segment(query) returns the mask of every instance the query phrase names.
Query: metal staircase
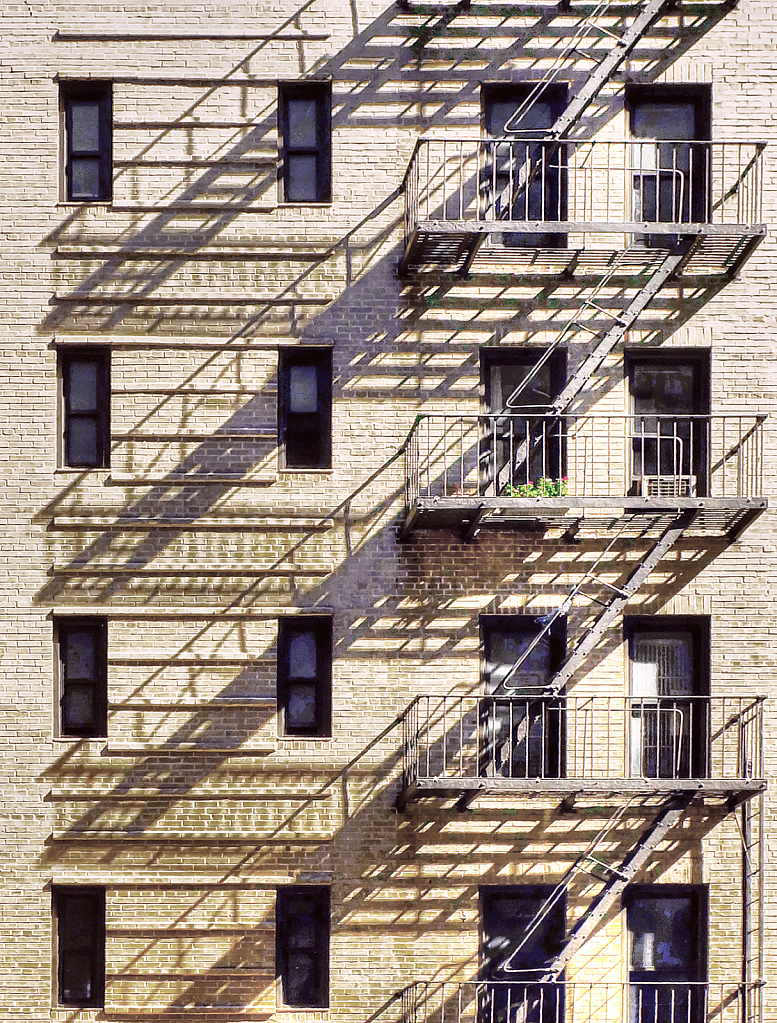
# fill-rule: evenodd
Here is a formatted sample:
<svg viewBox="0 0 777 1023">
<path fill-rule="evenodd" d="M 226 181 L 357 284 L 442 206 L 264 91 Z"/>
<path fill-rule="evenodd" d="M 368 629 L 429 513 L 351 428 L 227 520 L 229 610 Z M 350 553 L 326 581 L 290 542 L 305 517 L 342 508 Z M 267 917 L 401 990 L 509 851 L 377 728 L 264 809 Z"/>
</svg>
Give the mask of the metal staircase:
<svg viewBox="0 0 777 1023">
<path fill-rule="evenodd" d="M 672 828 L 678 824 L 693 798 L 691 794 L 686 793 L 680 796 L 670 798 L 660 809 L 658 815 L 640 837 L 636 845 L 618 868 L 604 865 L 610 875 L 603 888 L 587 912 L 573 927 L 563 948 L 555 958 L 549 969 L 549 979 L 555 979 L 563 972 L 573 957 L 615 904 L 628 884 L 633 880 Z M 529 928 L 536 926 L 533 921 Z"/>
<path fill-rule="evenodd" d="M 542 627 L 504 678 L 501 686 L 515 695 L 558 695 L 587 657 L 596 647 L 606 631 L 622 612 L 625 606 L 696 517 L 697 512 L 691 509 L 683 511 L 672 517 L 653 546 L 622 586 L 615 586 L 597 577 L 596 570 L 620 539 L 634 516 L 626 519 L 619 530 L 580 582 L 573 587 L 561 605 L 550 614 L 539 620 Z M 525 685 L 510 685 L 523 664 L 552 628 L 556 620 L 569 611 L 577 597 L 582 597 L 600 605 L 603 610 L 583 634 L 572 651 L 549 682 L 539 690 L 528 692 Z M 591 583 L 600 584 L 609 595 L 605 598 L 585 591 Z"/>
</svg>

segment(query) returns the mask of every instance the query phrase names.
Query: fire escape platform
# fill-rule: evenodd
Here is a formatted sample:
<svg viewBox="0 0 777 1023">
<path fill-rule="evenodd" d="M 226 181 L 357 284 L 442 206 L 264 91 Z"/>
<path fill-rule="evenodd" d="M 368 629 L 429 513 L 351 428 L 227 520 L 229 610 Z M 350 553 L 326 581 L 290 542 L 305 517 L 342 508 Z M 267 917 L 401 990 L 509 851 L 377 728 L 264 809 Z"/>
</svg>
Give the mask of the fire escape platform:
<svg viewBox="0 0 777 1023">
<path fill-rule="evenodd" d="M 620 532 L 625 536 L 649 537 L 660 533 L 669 520 L 686 510 L 697 511 L 694 520 L 684 533 L 688 537 L 734 540 L 769 507 L 767 498 L 713 498 L 573 497 L 539 498 L 454 496 L 450 497 L 420 497 L 412 502 L 401 529 L 403 539 L 418 530 L 455 530 L 468 539 L 477 531 L 485 529 L 544 530 L 554 529 L 570 530 L 580 539 L 588 535 L 600 537 Z"/>
<path fill-rule="evenodd" d="M 645 233 L 692 240 L 691 249 L 678 276 L 726 280 L 734 278 L 766 236 L 765 225 L 661 224 L 537 221 L 446 221 L 432 219 L 419 222 L 409 239 L 400 265 L 400 274 L 410 276 L 433 273 L 458 274 L 496 274 L 555 275 L 571 279 L 602 275 L 616 269 L 621 277 L 648 275 L 658 269 L 668 250 L 657 245 L 641 244 L 634 232 L 639 227 Z M 585 235 L 586 244 L 566 247 L 505 245 L 502 236 L 522 233 Z M 604 239 L 605 235 L 622 236 L 623 240 L 608 247 Z"/>
<path fill-rule="evenodd" d="M 766 780 L 747 778 L 708 779 L 584 778 L 445 778 L 421 778 L 402 789 L 397 799 L 398 808 L 403 809 L 412 802 L 426 798 L 460 800 L 468 804 L 480 796 L 514 796 L 523 799 L 537 799 L 566 800 L 571 804 L 577 797 L 610 798 L 639 797 L 664 799 L 674 795 L 690 794 L 701 803 L 726 804 L 729 808 L 747 801 L 766 790 Z"/>
</svg>

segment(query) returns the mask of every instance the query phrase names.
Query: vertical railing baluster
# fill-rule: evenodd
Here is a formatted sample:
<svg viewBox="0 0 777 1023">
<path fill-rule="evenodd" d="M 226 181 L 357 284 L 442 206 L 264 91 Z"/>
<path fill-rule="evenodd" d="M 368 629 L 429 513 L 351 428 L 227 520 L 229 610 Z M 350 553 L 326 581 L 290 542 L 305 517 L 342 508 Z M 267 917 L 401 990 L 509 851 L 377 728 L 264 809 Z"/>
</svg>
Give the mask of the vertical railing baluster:
<svg viewBox="0 0 777 1023">
<path fill-rule="evenodd" d="M 464 184 L 465 180 L 464 161 L 464 142 L 459 142 L 459 179 L 458 183 L 459 205 L 459 214 L 458 218 L 461 222 L 465 219 L 464 214 Z"/>
</svg>

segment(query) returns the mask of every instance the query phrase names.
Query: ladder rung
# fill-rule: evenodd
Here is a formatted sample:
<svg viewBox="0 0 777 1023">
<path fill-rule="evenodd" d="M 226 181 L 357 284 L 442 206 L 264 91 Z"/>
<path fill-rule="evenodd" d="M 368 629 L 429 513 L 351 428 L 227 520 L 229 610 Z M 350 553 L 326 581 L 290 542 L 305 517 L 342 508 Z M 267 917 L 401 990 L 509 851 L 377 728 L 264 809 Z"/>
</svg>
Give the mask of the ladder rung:
<svg viewBox="0 0 777 1023">
<path fill-rule="evenodd" d="M 594 336 L 598 336 L 601 332 L 601 330 L 597 330 L 590 327 L 582 321 L 577 320 L 573 320 L 572 324 L 586 331 Z"/>
<path fill-rule="evenodd" d="M 622 317 L 614 315 L 609 311 L 600 306 L 589 298 L 588 300 L 584 300 L 583 305 L 593 309 L 609 317 L 617 324 L 622 325 L 626 325 L 627 321 Z"/>
<path fill-rule="evenodd" d="M 630 596 L 630 592 L 622 588 L 609 583 L 602 579 L 597 579 L 597 582 L 601 585 L 620 596 L 626 598 Z"/>
<path fill-rule="evenodd" d="M 604 869 L 617 876 L 623 879 L 627 879 L 627 875 L 622 871 L 590 854 L 585 857 L 597 867 Z"/>
</svg>

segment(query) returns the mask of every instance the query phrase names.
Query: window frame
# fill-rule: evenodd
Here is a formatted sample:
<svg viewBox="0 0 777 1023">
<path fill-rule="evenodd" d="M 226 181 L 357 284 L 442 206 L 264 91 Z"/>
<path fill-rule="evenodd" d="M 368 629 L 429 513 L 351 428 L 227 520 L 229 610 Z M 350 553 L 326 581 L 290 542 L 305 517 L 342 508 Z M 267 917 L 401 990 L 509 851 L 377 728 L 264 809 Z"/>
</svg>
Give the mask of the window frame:
<svg viewBox="0 0 777 1023">
<path fill-rule="evenodd" d="M 500 631 L 521 633 L 533 631 L 540 633 L 544 627 L 538 623 L 535 615 L 505 613 L 505 614 L 482 613 L 478 617 L 480 638 L 481 659 L 480 684 L 484 695 L 492 695 L 485 692 L 490 680 L 487 667 L 491 657 L 491 638 L 494 632 Z M 563 662 L 567 649 L 567 615 L 559 615 L 553 622 L 548 633 L 550 656 L 550 679 Z"/>
<path fill-rule="evenodd" d="M 72 739 L 95 738 L 107 738 L 108 654 L 107 618 L 100 616 L 59 616 L 54 618 L 54 638 L 56 665 L 57 695 L 57 725 L 56 734 L 62 738 Z M 65 637 L 70 630 L 74 631 L 85 630 L 93 631 L 96 637 L 95 648 L 96 654 L 95 679 L 67 679 L 63 653 Z M 79 728 L 66 725 L 64 714 L 65 694 L 68 682 L 92 684 L 95 690 L 94 705 L 94 725 Z"/>
<path fill-rule="evenodd" d="M 113 175 L 112 82 L 91 81 L 64 81 L 60 83 L 60 104 L 62 119 L 62 196 L 66 203 L 110 203 L 113 198 L 112 181 Z M 98 126 L 99 137 L 97 150 L 78 152 L 72 146 L 72 105 L 80 101 L 97 103 L 99 107 Z M 92 158 L 98 162 L 99 172 L 99 197 L 80 197 L 72 195 L 72 160 L 79 157 Z"/>
<path fill-rule="evenodd" d="M 711 470 L 709 462 L 709 431 L 711 411 L 711 351 L 705 348 L 676 349 L 668 351 L 637 349 L 629 347 L 624 350 L 624 375 L 629 422 L 636 423 L 634 384 L 634 372 L 641 366 L 660 365 L 669 367 L 673 364 L 691 366 L 694 374 L 693 391 L 691 397 L 692 413 L 678 413 L 676 422 L 699 424 L 693 428 L 693 441 L 689 450 L 689 473 L 696 477 L 696 497 L 708 496 Z M 632 470 L 632 487 L 637 476 Z M 638 435 L 632 441 L 632 448 L 639 439 Z M 642 412 L 639 417 L 649 417 L 649 413 Z"/>
<path fill-rule="evenodd" d="M 279 181 L 282 203 L 296 205 L 327 204 L 332 202 L 332 132 L 331 127 L 332 91 L 331 82 L 307 82 L 280 83 L 278 87 L 278 125 L 280 162 L 279 171 Z M 312 146 L 293 146 L 289 138 L 289 101 L 294 99 L 313 99 L 316 104 L 316 144 Z M 296 155 L 316 157 L 316 197 L 292 198 L 290 182 L 290 158 Z"/>
<path fill-rule="evenodd" d="M 563 700 L 552 696 L 523 696 L 518 693 L 506 693 L 494 687 L 489 667 L 494 661 L 492 654 L 494 635 L 501 632 L 525 636 L 541 633 L 543 628 L 535 616 L 523 614 L 480 614 L 479 621 L 481 659 L 480 672 L 479 728 L 480 732 L 479 773 L 489 776 L 498 775 L 505 777 L 545 779 L 566 777 L 566 715 Z M 548 683 L 563 662 L 567 644 L 567 623 L 565 615 L 560 615 L 552 624 L 547 634 L 549 660 Z M 526 724 L 527 732 L 520 741 L 516 735 Z M 528 681 L 527 686 L 532 689 L 535 684 Z M 535 731 L 539 724 L 540 736 Z"/>
<path fill-rule="evenodd" d="M 280 467 L 285 470 L 302 471 L 330 470 L 332 466 L 332 349 L 328 347 L 290 347 L 279 349 L 278 366 L 278 433 L 280 452 Z M 307 413 L 291 411 L 291 369 L 300 366 L 316 366 L 317 406 L 315 412 Z M 321 445 L 314 458 L 299 457 L 297 451 L 308 454 L 319 437 Z"/>
<path fill-rule="evenodd" d="M 332 734 L 332 668 L 333 646 L 333 616 L 296 615 L 278 618 L 277 661 L 277 693 L 279 732 L 282 737 L 293 738 L 330 738 Z M 288 705 L 292 687 L 299 680 L 291 678 L 289 667 L 290 646 L 293 635 L 308 631 L 314 632 L 316 645 L 316 674 L 313 680 L 304 679 L 304 683 L 315 686 L 316 718 L 314 725 L 307 727 L 290 727 L 288 720 Z"/>
<path fill-rule="evenodd" d="M 623 635 L 626 646 L 627 684 L 630 692 L 631 666 L 633 659 L 633 647 L 635 635 L 640 632 L 652 632 L 659 635 L 674 632 L 689 632 L 693 638 L 694 672 L 692 696 L 710 696 L 711 668 L 711 617 L 707 615 L 655 615 L 651 616 L 627 615 L 623 618 Z"/>
<path fill-rule="evenodd" d="M 696 918 L 694 939 L 698 953 L 694 970 L 696 983 L 706 983 L 709 967 L 709 885 L 705 883 L 655 883 L 630 884 L 624 892 L 622 898 L 622 907 L 626 912 L 625 931 L 627 938 L 626 966 L 629 974 L 647 972 L 632 970 L 632 940 L 631 931 L 628 925 L 628 914 L 631 905 L 639 899 L 645 899 L 658 901 L 662 898 L 690 897 L 693 901 Z M 667 970 L 654 973 L 668 973 L 673 971 Z"/>
<path fill-rule="evenodd" d="M 60 464 L 62 468 L 83 469 L 97 469 L 110 467 L 111 391 L 111 351 L 107 346 L 67 347 L 58 351 L 58 375 L 60 394 L 61 422 L 60 439 Z M 92 412 L 74 411 L 70 409 L 70 366 L 78 360 L 93 361 L 97 367 L 97 408 Z M 88 418 L 95 420 L 97 425 L 97 456 L 94 462 L 70 459 L 70 422 Z"/>
<path fill-rule="evenodd" d="M 556 888 L 553 884 L 532 883 L 528 884 L 521 883 L 510 885 L 482 885 L 478 887 L 478 911 L 479 923 L 478 946 L 479 976 L 482 981 L 505 979 L 500 970 L 487 955 L 486 942 L 489 935 L 489 918 L 493 916 L 496 900 L 504 898 L 537 902 L 541 907 Z M 559 925 L 558 947 L 553 949 L 554 956 L 561 951 L 568 932 L 568 902 L 567 895 L 565 891 L 552 907 L 544 920 L 552 920 L 555 916 L 555 923 Z M 530 974 L 524 981 L 537 983 L 539 979 Z M 519 975 L 518 982 L 521 983 L 520 968 L 516 971 Z"/>
<path fill-rule="evenodd" d="M 304 1009 L 324 1009 L 329 1007 L 330 995 L 331 913 L 331 888 L 327 886 L 299 885 L 286 885 L 277 887 L 275 912 L 276 928 L 276 980 L 279 1003 L 285 1008 Z M 317 990 L 314 997 L 301 1001 L 289 1001 L 288 990 L 290 939 L 293 901 L 308 898 L 313 904 L 312 915 L 314 916 L 316 929 L 315 942 L 310 951 L 315 957 Z"/>
<path fill-rule="evenodd" d="M 644 722 L 654 701 L 635 697 L 632 693 L 632 666 L 634 662 L 634 646 L 636 638 L 640 633 L 654 633 L 657 637 L 670 633 L 687 632 L 692 637 L 693 674 L 691 680 L 691 700 L 687 702 L 691 724 L 688 737 L 687 778 L 709 778 L 711 732 L 709 715 L 711 710 L 711 617 L 707 615 L 665 615 L 643 616 L 635 615 L 623 617 L 623 635 L 626 646 L 626 692 L 630 706 L 639 708 L 626 716 L 630 718 L 634 713 Z M 683 696 L 659 696 L 655 700 L 655 708 L 682 707 L 684 700 Z M 680 778 L 687 777 L 682 769 L 676 776 Z M 634 754 L 629 739 L 629 756 Z M 653 712 L 663 715 L 664 711 Z M 657 777 L 666 777 L 660 773 Z"/>
<path fill-rule="evenodd" d="M 54 949 L 55 1005 L 84 1008 L 103 1008 L 105 1003 L 106 894 L 104 887 L 92 886 L 52 885 L 52 910 Z M 88 1000 L 64 1000 L 64 958 L 68 951 L 63 948 L 62 928 L 63 912 L 63 903 L 69 898 L 85 898 L 92 897 L 95 924 L 93 933 L 92 956 L 92 994 Z"/>
</svg>

